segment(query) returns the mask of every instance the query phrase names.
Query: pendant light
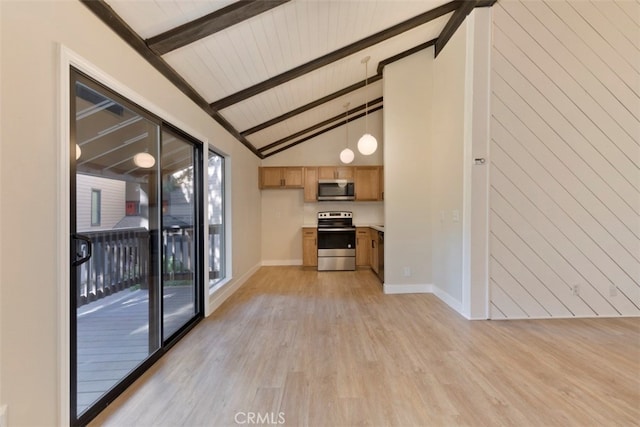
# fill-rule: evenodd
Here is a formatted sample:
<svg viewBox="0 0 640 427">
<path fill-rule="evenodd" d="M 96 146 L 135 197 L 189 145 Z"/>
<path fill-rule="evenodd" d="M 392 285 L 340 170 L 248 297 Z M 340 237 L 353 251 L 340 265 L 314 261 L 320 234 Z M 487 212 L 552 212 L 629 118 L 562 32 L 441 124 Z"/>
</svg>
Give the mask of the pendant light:
<svg viewBox="0 0 640 427">
<path fill-rule="evenodd" d="M 135 165 L 141 168 L 150 168 L 154 166 L 155 164 L 155 158 L 150 154 L 146 152 L 141 152 L 137 154 L 133 157 L 133 161 Z"/>
<path fill-rule="evenodd" d="M 377 141 L 375 137 L 368 132 L 368 100 L 367 96 L 368 80 L 368 61 L 370 60 L 370 56 L 367 56 L 360 62 L 365 64 L 365 134 L 359 139 L 358 144 L 358 149 L 361 154 L 366 155 L 371 155 L 376 151 L 377 147 Z"/>
<path fill-rule="evenodd" d="M 344 106 L 346 112 L 345 115 L 346 140 L 346 148 L 343 149 L 340 154 L 340 159 L 343 163 L 348 164 L 353 161 L 355 156 L 353 151 L 348 147 L 349 142 L 348 123 L 348 110 L 350 103 L 346 103 Z"/>
</svg>

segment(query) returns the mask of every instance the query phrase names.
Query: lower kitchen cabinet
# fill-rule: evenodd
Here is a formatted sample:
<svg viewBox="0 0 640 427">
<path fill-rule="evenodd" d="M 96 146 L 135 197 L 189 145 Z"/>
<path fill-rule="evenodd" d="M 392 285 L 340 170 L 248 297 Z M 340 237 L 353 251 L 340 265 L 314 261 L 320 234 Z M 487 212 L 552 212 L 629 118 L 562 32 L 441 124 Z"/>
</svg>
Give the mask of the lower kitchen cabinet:
<svg viewBox="0 0 640 427">
<path fill-rule="evenodd" d="M 378 264 L 379 266 L 378 243 L 378 231 L 373 228 L 369 229 L 370 233 L 370 240 L 369 238 L 370 246 L 370 263 L 371 267 L 376 274 L 378 274 L 379 270 Z"/>
<path fill-rule="evenodd" d="M 313 227 L 303 227 L 303 266 L 308 266 L 313 267 L 318 265 L 317 250 L 317 228 Z"/>
<path fill-rule="evenodd" d="M 370 266 L 370 232 L 368 227 L 356 227 L 356 266 Z"/>
</svg>

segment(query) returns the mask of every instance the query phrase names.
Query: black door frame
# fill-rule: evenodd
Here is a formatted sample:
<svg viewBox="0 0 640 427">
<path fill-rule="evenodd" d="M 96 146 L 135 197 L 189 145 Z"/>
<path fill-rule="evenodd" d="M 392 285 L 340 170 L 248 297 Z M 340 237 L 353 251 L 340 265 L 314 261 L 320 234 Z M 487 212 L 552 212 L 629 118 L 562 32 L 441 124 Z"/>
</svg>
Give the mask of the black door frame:
<svg viewBox="0 0 640 427">
<path fill-rule="evenodd" d="M 158 144 L 161 151 L 161 137 L 163 128 L 183 138 L 193 146 L 194 156 L 194 232 L 195 258 L 196 314 L 172 335 L 163 340 L 162 325 L 162 276 L 161 217 L 159 207 L 156 213 L 158 217 L 158 228 L 151 233 L 150 244 L 150 264 L 154 273 L 149 284 L 150 291 L 149 300 L 152 305 L 152 288 L 158 293 L 155 297 L 157 301 L 156 308 L 149 313 L 150 319 L 150 347 L 154 338 L 158 340 L 157 350 L 152 353 L 139 365 L 81 415 L 77 415 L 77 311 L 76 290 L 78 285 L 75 266 L 71 266 L 69 277 L 69 338 L 70 350 L 69 354 L 70 370 L 69 396 L 71 425 L 86 425 L 157 361 L 204 317 L 204 295 L 205 290 L 203 269 L 204 263 L 204 197 L 202 156 L 206 148 L 203 143 L 120 95 L 78 69 L 70 65 L 69 80 L 70 131 L 69 136 L 69 206 L 70 246 L 69 259 L 71 264 L 77 257 L 75 240 L 76 225 L 76 164 L 75 149 L 77 140 L 75 118 L 76 98 L 75 83 L 79 81 L 105 93 L 110 97 L 158 125 Z M 156 175 L 154 186 L 161 201 L 161 183 Z M 152 333 L 151 316 L 155 316 L 156 330 Z"/>
</svg>

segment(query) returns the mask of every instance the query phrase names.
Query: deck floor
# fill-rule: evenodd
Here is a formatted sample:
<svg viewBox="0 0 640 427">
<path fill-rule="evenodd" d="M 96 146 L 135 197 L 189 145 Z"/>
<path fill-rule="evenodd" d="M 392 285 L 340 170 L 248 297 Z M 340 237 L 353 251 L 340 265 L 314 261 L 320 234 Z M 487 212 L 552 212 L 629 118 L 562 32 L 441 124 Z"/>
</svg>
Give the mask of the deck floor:
<svg viewBox="0 0 640 427">
<path fill-rule="evenodd" d="M 77 361 L 78 393 L 77 397 L 78 413 L 82 413 L 94 402 L 114 386 L 149 356 L 149 296 L 147 290 L 133 290 L 127 289 L 80 307 L 77 316 Z M 169 336 L 194 316 L 193 289 L 187 286 L 166 287 L 163 303 L 165 314 L 164 335 Z"/>
</svg>

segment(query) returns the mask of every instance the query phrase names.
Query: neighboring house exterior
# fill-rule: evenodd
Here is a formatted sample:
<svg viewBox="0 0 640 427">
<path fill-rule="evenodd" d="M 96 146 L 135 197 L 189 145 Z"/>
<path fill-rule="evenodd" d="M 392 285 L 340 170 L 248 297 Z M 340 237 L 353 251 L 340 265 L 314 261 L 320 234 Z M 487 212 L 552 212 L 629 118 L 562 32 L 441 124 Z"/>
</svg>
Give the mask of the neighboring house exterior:
<svg viewBox="0 0 640 427">
<path fill-rule="evenodd" d="M 88 175 L 77 175 L 76 187 L 77 189 L 77 210 L 76 214 L 77 228 L 79 232 L 106 230 L 113 229 L 122 220 L 125 215 L 126 201 L 126 182 L 123 181 Z"/>
</svg>

